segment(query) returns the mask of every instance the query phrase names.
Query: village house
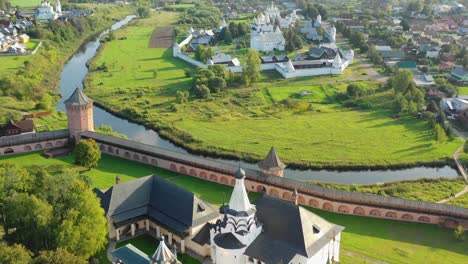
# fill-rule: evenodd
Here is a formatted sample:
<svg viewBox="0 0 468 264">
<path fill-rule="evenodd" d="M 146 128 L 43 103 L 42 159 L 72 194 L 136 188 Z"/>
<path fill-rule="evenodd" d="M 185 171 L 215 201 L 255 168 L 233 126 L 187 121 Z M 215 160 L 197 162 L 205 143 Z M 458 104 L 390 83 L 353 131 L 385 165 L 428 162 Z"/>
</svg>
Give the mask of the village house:
<svg viewBox="0 0 468 264">
<path fill-rule="evenodd" d="M 448 77 L 451 80 L 458 84 L 468 84 L 468 71 L 466 70 L 461 66 L 454 68 L 450 73 Z"/>
<path fill-rule="evenodd" d="M 221 53 L 219 54 L 213 55 L 207 64 L 209 65 L 216 64 L 220 64 L 230 66 L 241 66 L 240 61 L 236 58 L 232 59 L 231 56 L 232 55 Z"/>
<path fill-rule="evenodd" d="M 437 46 L 426 45 L 422 45 L 418 47 L 418 52 L 422 54 L 427 58 L 431 58 L 435 59 L 439 57 L 440 52 L 442 49 L 441 47 Z"/>
<path fill-rule="evenodd" d="M 18 135 L 22 134 L 33 133 L 35 132 L 35 128 L 34 123 L 32 120 L 28 120 L 16 121 L 10 120 L 5 124 L 1 126 L 0 127 L 0 136 L 7 136 Z"/>
<path fill-rule="evenodd" d="M 468 108 L 468 98 L 461 98 L 457 97 L 455 98 L 444 98 L 440 101 L 439 105 L 442 110 L 448 113 L 458 113 L 464 111 Z"/>
<path fill-rule="evenodd" d="M 414 82 L 417 87 L 422 87 L 435 85 L 435 81 L 433 77 L 431 75 L 423 74 L 424 75 L 419 74 L 418 75 L 414 75 L 414 79 L 413 80 Z"/>
</svg>

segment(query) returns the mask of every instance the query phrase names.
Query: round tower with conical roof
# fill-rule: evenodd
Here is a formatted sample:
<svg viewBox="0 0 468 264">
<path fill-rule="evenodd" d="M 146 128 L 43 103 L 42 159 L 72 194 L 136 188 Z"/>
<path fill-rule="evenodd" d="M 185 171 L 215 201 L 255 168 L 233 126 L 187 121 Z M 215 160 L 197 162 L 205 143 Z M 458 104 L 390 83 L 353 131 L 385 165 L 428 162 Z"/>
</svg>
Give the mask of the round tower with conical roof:
<svg viewBox="0 0 468 264">
<path fill-rule="evenodd" d="M 77 87 L 70 97 L 64 102 L 66 107 L 67 116 L 68 122 L 68 127 L 70 138 L 77 143 L 80 138 L 80 133 L 84 131 L 94 131 L 93 110 L 93 101 L 89 98 Z"/>
</svg>

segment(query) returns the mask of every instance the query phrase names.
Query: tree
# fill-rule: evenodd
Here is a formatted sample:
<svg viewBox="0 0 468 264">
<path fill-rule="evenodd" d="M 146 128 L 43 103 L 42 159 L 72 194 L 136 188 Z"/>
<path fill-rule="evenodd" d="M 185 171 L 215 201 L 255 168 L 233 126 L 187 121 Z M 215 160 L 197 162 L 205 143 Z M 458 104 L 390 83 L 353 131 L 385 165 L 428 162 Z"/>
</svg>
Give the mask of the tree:
<svg viewBox="0 0 468 264">
<path fill-rule="evenodd" d="M 216 93 L 220 91 L 221 90 L 225 90 L 226 86 L 226 81 L 223 79 L 219 77 L 213 77 L 208 80 L 208 87 L 212 93 Z"/>
<path fill-rule="evenodd" d="M 57 248 L 56 250 L 52 251 L 41 251 L 38 257 L 36 257 L 32 263 L 33 264 L 86 264 L 88 263 L 84 258 L 76 256 L 72 254 L 66 250 L 61 248 Z"/>
<path fill-rule="evenodd" d="M 51 95 L 47 93 L 44 93 L 40 101 L 36 106 L 37 109 L 42 109 L 47 110 L 52 109 L 53 105 L 53 99 Z"/>
<path fill-rule="evenodd" d="M 224 39 L 223 39 L 226 44 L 230 44 L 232 43 L 232 39 L 233 37 L 231 31 L 228 29 L 227 28 L 224 34 Z"/>
<path fill-rule="evenodd" d="M 176 94 L 176 101 L 180 104 L 184 104 L 182 103 L 188 102 L 189 94 L 189 92 L 187 91 L 177 91 Z"/>
<path fill-rule="evenodd" d="M 199 45 L 196 50 L 195 54 L 195 58 L 200 61 L 205 62 L 207 62 L 202 60 L 204 58 L 206 51 L 206 49 L 204 45 Z"/>
<path fill-rule="evenodd" d="M 89 168 L 96 167 L 101 157 L 101 152 L 96 142 L 92 139 L 84 139 L 86 140 L 81 140 L 76 146 L 74 151 L 75 153 L 75 162 L 80 165 Z"/>
<path fill-rule="evenodd" d="M 402 27 L 403 31 L 408 31 L 410 30 L 410 26 L 407 20 L 406 19 L 402 19 L 400 23 L 400 24 Z"/>
<path fill-rule="evenodd" d="M 249 85 L 254 82 L 258 80 L 260 77 L 260 69 L 261 61 L 260 59 L 257 51 L 252 49 L 249 49 L 247 53 L 247 60 L 243 70 L 245 78 L 246 78 L 246 84 Z"/>
<path fill-rule="evenodd" d="M 111 41 L 115 40 L 116 38 L 115 32 L 112 30 L 110 30 L 108 34 L 108 40 Z"/>
<path fill-rule="evenodd" d="M 11 246 L 9 246 L 4 243 L 0 243 L 0 263 L 5 264 L 30 264 L 31 260 L 32 253 L 28 250 L 22 245 L 18 244 L 15 244 Z"/>
<path fill-rule="evenodd" d="M 69 199 L 74 198 L 73 206 L 68 210 L 64 214 L 63 220 L 57 228 L 57 246 L 84 258 L 87 259 L 103 249 L 107 242 L 106 236 L 107 232 L 107 220 L 104 215 L 104 210 L 100 207 L 100 202 L 91 189 L 87 187 L 82 181 L 75 179 L 70 183 L 70 190 L 75 193 L 79 194 L 79 196 L 74 195 L 70 195 Z"/>
<path fill-rule="evenodd" d="M 445 131 L 440 124 L 436 124 L 434 127 L 434 137 L 435 141 L 440 142 L 438 143 L 443 143 L 447 141 L 447 139 L 448 139 L 446 134 Z"/>
<path fill-rule="evenodd" d="M 408 102 L 404 96 L 400 93 L 398 93 L 395 98 L 393 102 L 393 107 L 396 112 L 405 112 L 408 108 Z"/>
<path fill-rule="evenodd" d="M 195 90 L 197 97 L 202 99 L 206 99 L 210 97 L 210 90 L 206 85 L 202 84 L 196 86 Z"/>
<path fill-rule="evenodd" d="M 463 226 L 461 226 L 459 225 L 454 231 L 454 236 L 456 240 L 460 241 L 464 241 L 465 239 L 464 231 Z"/>
<path fill-rule="evenodd" d="M 399 70 L 391 79 L 391 83 L 393 90 L 394 88 L 395 93 L 402 92 L 400 93 L 405 93 L 408 88 L 413 81 L 413 74 L 411 71 L 407 70 Z"/>
<path fill-rule="evenodd" d="M 19 193 L 6 200 L 4 207 L 5 221 L 6 227 L 15 229 L 14 236 L 29 248 L 33 250 L 38 250 L 47 247 L 48 244 L 52 243 L 52 235 L 49 231 L 49 226 L 51 225 L 53 217 L 53 210 L 52 206 L 40 199 L 39 199 L 34 195 L 30 195 L 26 193 Z M 34 229 L 34 233 L 30 231 Z"/>
</svg>

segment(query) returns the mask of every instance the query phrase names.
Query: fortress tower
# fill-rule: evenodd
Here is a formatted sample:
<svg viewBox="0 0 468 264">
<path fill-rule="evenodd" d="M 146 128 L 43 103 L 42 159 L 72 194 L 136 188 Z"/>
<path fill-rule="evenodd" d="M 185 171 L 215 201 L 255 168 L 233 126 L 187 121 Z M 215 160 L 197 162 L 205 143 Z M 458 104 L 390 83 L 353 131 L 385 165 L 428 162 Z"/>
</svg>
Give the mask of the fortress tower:
<svg viewBox="0 0 468 264">
<path fill-rule="evenodd" d="M 279 158 L 273 146 L 271 148 L 268 154 L 265 159 L 258 164 L 258 166 L 261 170 L 263 173 L 277 176 L 282 177 L 286 166 Z"/>
<path fill-rule="evenodd" d="M 89 98 L 78 88 L 72 93 L 72 94 L 65 102 L 68 121 L 68 127 L 70 138 L 76 142 L 78 142 L 80 138 L 80 133 L 84 131 L 94 131 L 93 110 L 93 101 Z"/>
</svg>

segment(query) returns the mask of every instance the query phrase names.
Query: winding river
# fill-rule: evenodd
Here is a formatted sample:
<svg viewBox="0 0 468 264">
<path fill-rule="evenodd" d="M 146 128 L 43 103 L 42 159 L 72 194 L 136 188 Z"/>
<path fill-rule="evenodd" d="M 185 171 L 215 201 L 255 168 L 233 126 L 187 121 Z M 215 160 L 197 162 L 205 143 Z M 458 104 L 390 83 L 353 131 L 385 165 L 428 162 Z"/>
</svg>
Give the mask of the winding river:
<svg viewBox="0 0 468 264">
<path fill-rule="evenodd" d="M 451 178 L 457 178 L 458 172 L 449 166 L 445 166 L 440 168 L 424 167 L 418 167 L 395 170 L 384 170 L 342 171 L 320 170 L 299 170 L 285 169 L 285 177 L 301 180 L 310 181 L 317 181 L 347 184 L 371 184 L 422 178 L 436 178 L 440 177 Z M 94 39 L 82 46 L 66 64 L 61 75 L 60 92 L 62 99 L 57 107 L 58 110 L 65 111 L 63 101 L 70 96 L 76 87 L 83 88 L 83 81 L 88 71 L 87 62 L 95 56 L 100 45 L 100 38 L 108 32 L 106 31 Z M 127 135 L 129 139 L 139 141 L 149 145 L 153 145 L 179 152 L 188 153 L 185 149 L 177 146 L 167 140 L 160 138 L 156 132 L 143 126 L 115 116 L 94 105 L 94 122 L 96 127 L 103 125 L 110 125 L 114 131 Z M 116 30 L 125 25 L 132 20 L 135 16 L 128 16 L 128 17 L 116 23 L 112 26 L 112 30 Z M 255 168 L 257 164 L 251 164 L 242 162 L 242 166 Z M 238 161 L 228 160 L 221 161 L 238 164 Z"/>
</svg>

